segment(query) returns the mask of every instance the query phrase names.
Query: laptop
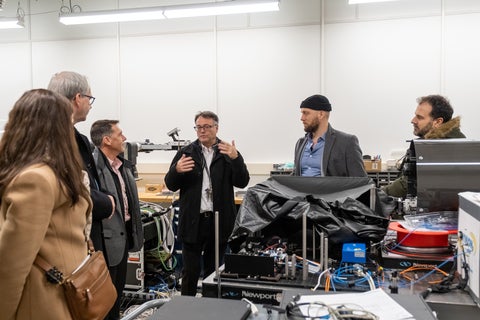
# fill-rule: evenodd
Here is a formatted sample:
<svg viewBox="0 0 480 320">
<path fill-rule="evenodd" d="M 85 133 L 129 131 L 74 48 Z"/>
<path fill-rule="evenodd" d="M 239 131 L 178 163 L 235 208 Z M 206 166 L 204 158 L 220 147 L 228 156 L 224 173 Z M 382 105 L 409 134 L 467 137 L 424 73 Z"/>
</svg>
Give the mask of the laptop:
<svg viewBox="0 0 480 320">
<path fill-rule="evenodd" d="M 147 320 L 231 320 L 243 320 L 247 319 L 251 312 L 250 304 L 241 300 L 220 299 L 212 298 L 200 298 L 188 296 L 176 296 L 156 310 Z"/>
</svg>

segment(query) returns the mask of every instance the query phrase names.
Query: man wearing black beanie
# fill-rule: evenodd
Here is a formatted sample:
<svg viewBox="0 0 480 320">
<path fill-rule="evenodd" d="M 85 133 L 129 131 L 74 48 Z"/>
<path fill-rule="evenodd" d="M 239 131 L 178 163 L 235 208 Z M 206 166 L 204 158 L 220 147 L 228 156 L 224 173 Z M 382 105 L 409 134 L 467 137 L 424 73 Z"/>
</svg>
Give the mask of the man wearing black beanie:
<svg viewBox="0 0 480 320">
<path fill-rule="evenodd" d="M 358 140 L 356 136 L 333 129 L 329 123 L 329 116 L 332 109 L 330 102 L 324 95 L 313 95 L 304 100 L 300 105 L 301 113 L 301 120 L 303 124 L 306 135 L 298 140 L 295 147 L 294 168 L 293 175 L 304 176 L 334 176 L 357 177 L 366 177 L 367 174 L 364 168 L 361 149 Z"/>
</svg>

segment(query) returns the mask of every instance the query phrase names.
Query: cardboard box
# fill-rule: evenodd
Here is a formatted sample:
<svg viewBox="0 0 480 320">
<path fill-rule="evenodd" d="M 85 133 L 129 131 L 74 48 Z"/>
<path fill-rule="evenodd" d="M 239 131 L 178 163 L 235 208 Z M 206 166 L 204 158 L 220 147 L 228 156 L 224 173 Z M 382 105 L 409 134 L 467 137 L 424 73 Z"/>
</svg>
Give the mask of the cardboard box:
<svg viewBox="0 0 480 320">
<path fill-rule="evenodd" d="M 366 171 L 369 172 L 378 172 L 382 171 L 382 164 L 381 160 L 363 160 L 364 166 Z"/>
<path fill-rule="evenodd" d="M 162 192 L 163 185 L 161 184 L 146 184 L 145 187 L 145 192 L 148 193 L 158 193 Z"/>
<path fill-rule="evenodd" d="M 459 237 L 458 243 L 459 243 L 457 255 L 458 255 L 457 270 L 464 279 L 465 275 L 465 271 L 462 267 L 464 261 L 469 265 L 467 289 L 475 302 L 480 304 L 480 275 L 479 271 L 480 265 L 479 240 L 480 220 L 480 193 L 474 192 L 461 192 L 459 195 L 459 223 L 458 227 Z"/>
</svg>

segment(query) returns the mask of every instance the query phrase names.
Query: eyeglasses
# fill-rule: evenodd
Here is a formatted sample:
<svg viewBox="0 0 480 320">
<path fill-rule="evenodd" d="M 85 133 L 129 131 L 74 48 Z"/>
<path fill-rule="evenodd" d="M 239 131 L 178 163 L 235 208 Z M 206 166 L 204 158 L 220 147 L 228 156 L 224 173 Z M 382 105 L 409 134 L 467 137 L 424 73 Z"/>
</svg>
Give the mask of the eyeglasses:
<svg viewBox="0 0 480 320">
<path fill-rule="evenodd" d="M 193 127 L 195 131 L 208 130 L 213 129 L 211 128 L 216 127 L 216 125 L 206 125 L 200 126 L 198 125 Z"/>
<path fill-rule="evenodd" d="M 81 94 L 81 96 L 89 98 L 89 104 L 92 105 L 94 103 L 95 99 L 95 97 L 89 95 L 83 94 Z"/>
</svg>

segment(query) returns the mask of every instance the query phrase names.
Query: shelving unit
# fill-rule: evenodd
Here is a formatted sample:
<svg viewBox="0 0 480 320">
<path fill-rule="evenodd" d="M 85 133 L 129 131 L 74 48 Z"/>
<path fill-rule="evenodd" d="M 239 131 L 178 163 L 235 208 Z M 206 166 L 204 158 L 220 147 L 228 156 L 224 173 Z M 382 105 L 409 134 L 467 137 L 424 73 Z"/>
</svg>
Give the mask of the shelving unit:
<svg viewBox="0 0 480 320">
<path fill-rule="evenodd" d="M 390 171 L 371 172 L 367 172 L 368 176 L 374 180 L 376 187 L 379 187 L 387 185 L 394 181 L 400 174 L 400 171 L 392 170 L 388 170 Z"/>
</svg>

